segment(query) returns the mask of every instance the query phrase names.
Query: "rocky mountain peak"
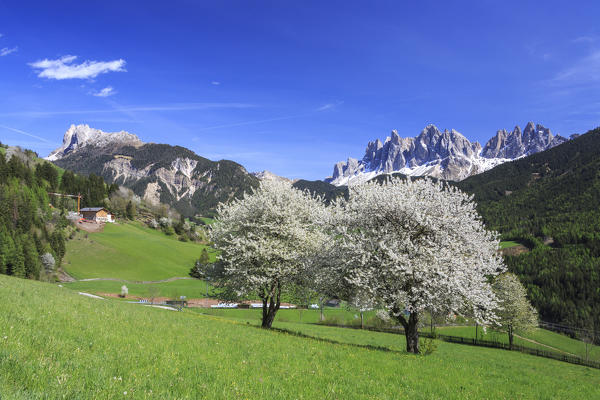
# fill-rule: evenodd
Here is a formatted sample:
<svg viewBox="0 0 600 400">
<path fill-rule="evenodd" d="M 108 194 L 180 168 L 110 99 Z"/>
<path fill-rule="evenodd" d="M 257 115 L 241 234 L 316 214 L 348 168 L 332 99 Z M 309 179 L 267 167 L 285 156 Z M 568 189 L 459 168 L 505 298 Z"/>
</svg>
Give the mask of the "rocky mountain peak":
<svg viewBox="0 0 600 400">
<path fill-rule="evenodd" d="M 264 170 L 260 172 L 255 172 L 249 173 L 262 181 L 263 180 L 283 181 L 292 183 L 296 181 L 297 180 L 292 180 L 288 178 L 277 175 L 268 170 Z"/>
<path fill-rule="evenodd" d="M 334 167 L 333 175 L 325 180 L 336 185 L 344 185 L 350 182 L 359 182 L 381 173 L 399 172 L 408 175 L 427 175 L 450 180 L 461 180 L 471 175 L 485 171 L 500 163 L 548 149 L 568 140 L 558 135 L 554 136 L 545 126 L 528 122 L 523 132 L 518 125 L 510 132 L 505 129 L 498 130 L 483 148 L 479 142 L 471 142 L 455 129 L 440 131 L 434 124 L 428 124 L 417 137 L 402 138 L 396 129 L 382 143 L 379 139 L 369 142 L 361 162 L 351 157 L 345 162 L 338 162 Z"/>
<path fill-rule="evenodd" d="M 130 145 L 138 147 L 144 144 L 136 135 L 125 131 L 115 132 L 105 132 L 101 130 L 92 128 L 86 124 L 76 125 L 72 124 L 63 136 L 63 142 L 61 146 L 50 153 L 46 159 L 50 161 L 55 161 L 77 150 L 86 146 L 92 146 L 103 147 L 111 145 L 114 146 L 121 146 Z"/>
<path fill-rule="evenodd" d="M 510 133 L 503 129 L 498 131 L 486 144 L 481 153 L 481 156 L 487 158 L 502 158 L 515 159 L 525 155 L 530 155 L 562 143 L 567 140 L 559 135 L 554 136 L 549 129 L 539 124 L 535 124 L 532 122 L 528 122 L 523 131 L 517 125 Z"/>
</svg>

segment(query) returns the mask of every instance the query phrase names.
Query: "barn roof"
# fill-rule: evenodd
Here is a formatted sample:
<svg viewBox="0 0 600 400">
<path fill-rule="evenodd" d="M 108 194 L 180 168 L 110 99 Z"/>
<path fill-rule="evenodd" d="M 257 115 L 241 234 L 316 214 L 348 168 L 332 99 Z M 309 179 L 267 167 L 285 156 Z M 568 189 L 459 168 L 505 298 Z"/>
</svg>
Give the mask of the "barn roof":
<svg viewBox="0 0 600 400">
<path fill-rule="evenodd" d="M 79 211 L 84 211 L 97 212 L 101 210 L 107 210 L 103 207 L 93 207 L 89 208 L 83 208 Z"/>
</svg>

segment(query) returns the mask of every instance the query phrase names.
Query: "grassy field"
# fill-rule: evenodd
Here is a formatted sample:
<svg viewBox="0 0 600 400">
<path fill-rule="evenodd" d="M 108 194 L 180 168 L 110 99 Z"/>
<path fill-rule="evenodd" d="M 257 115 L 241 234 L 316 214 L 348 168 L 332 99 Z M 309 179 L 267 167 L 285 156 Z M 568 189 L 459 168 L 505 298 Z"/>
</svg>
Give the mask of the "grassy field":
<svg viewBox="0 0 600 400">
<path fill-rule="evenodd" d="M 179 241 L 160 232 L 136 223 L 120 224 L 106 224 L 103 231 L 98 233 L 79 233 L 74 239 L 67 242 L 67 250 L 63 267 L 66 271 L 76 279 L 91 278 L 117 278 L 138 281 L 149 281 L 160 280 L 173 277 L 183 277 L 188 276 L 189 271 L 200 254 L 203 246 L 195 243 Z"/>
<path fill-rule="evenodd" d="M 215 222 L 215 219 L 207 217 L 200 217 L 199 219 L 205 223 L 203 224 L 209 225 Z"/>
<path fill-rule="evenodd" d="M 504 241 L 500 242 L 500 247 L 501 249 L 513 247 L 521 245 L 520 243 L 513 241 Z"/>
<path fill-rule="evenodd" d="M 553 351 L 569 353 L 585 358 L 586 354 L 585 344 L 581 341 L 573 339 L 567 336 L 543 329 L 537 329 L 530 332 L 518 333 L 524 338 L 514 337 L 514 344 L 547 351 Z M 261 310 L 233 309 L 199 309 L 194 311 L 206 314 L 221 316 L 226 318 L 252 322 L 259 321 L 261 317 Z M 304 310 L 300 319 L 300 310 L 283 310 L 279 311 L 276 317 L 276 322 L 300 322 L 310 324 L 318 323 L 320 319 L 320 310 Z M 359 326 L 358 312 L 341 308 L 326 308 L 323 313 L 327 321 L 342 324 Z M 445 326 L 436 328 L 436 332 L 447 335 L 471 338 L 475 338 L 475 326 Z M 508 343 L 508 337 L 506 333 L 488 329 L 484 332 L 481 326 L 478 330 L 478 338 L 486 340 Z M 600 361 L 600 346 L 592 346 L 588 356 L 590 360 Z M 371 322 L 375 312 L 368 312 L 363 315 L 367 326 Z M 429 327 L 424 327 L 423 331 L 429 331 Z M 533 342 L 524 339 L 530 339 L 538 343 Z M 546 346 L 558 349 L 555 350 Z"/>
<path fill-rule="evenodd" d="M 69 398 L 102 398 L 321 399 L 403 399 L 459 398 L 464 399 L 497 398 L 599 398 L 600 371 L 513 352 L 439 342 L 439 349 L 429 357 L 403 353 L 403 336 L 277 321 L 276 327 L 298 332 L 311 338 L 258 329 L 254 324 L 184 311 L 180 313 L 114 301 L 89 299 L 53 285 L 0 276 L 0 298 L 11 300 L 0 302 L 0 396 L 4 399 Z"/>
<path fill-rule="evenodd" d="M 276 321 L 283 322 L 289 322 L 313 324 L 320 322 L 320 310 L 308 309 L 309 310 L 289 309 L 280 309 L 276 315 Z M 262 317 L 262 309 L 199 309 L 193 311 L 205 314 L 218 316 L 245 321 L 260 321 Z M 323 314 L 328 321 L 335 321 L 341 324 L 360 324 L 358 313 L 341 308 L 331 308 L 325 307 Z M 365 321 L 375 315 L 375 311 L 364 313 Z"/>
<path fill-rule="evenodd" d="M 517 334 L 523 338 L 532 340 L 544 345 L 556 348 L 562 351 L 576 355 L 585 358 L 585 345 L 582 341 L 570 338 L 571 337 L 543 329 L 536 329 L 529 332 L 518 332 Z M 459 336 L 467 338 L 475 338 L 475 327 L 469 326 L 447 326 L 436 328 L 436 331 L 441 334 Z M 508 337 L 506 333 L 488 329 L 485 334 L 481 328 L 477 330 L 479 339 L 496 341 L 504 343 L 508 343 Z M 552 350 L 547 347 L 536 345 L 530 341 L 515 337 L 515 344 L 546 350 Z M 589 358 L 592 360 L 600 361 L 600 346 L 592 346 Z"/>
<path fill-rule="evenodd" d="M 128 289 L 128 293 L 133 296 L 144 297 L 149 297 L 153 295 L 156 297 L 162 297 L 179 298 L 179 296 L 187 296 L 187 298 L 202 298 L 206 297 L 206 283 L 198 280 L 178 280 L 169 282 L 150 284 L 133 284 L 114 281 L 92 281 L 65 283 L 61 284 L 70 289 L 96 294 L 105 293 L 120 293 L 121 287 L 125 284 Z M 209 284 L 209 295 L 214 294 L 213 289 Z"/>
</svg>

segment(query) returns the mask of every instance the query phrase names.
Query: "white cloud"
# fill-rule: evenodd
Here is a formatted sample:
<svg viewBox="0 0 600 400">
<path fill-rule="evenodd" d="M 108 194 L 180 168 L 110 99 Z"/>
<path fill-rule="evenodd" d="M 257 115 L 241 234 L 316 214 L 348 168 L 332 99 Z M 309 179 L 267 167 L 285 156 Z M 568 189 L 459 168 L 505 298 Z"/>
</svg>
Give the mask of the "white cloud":
<svg viewBox="0 0 600 400">
<path fill-rule="evenodd" d="M 334 103 L 328 103 L 316 109 L 316 111 L 325 111 L 331 109 L 333 109 L 343 104 L 343 101 L 338 101 Z"/>
<path fill-rule="evenodd" d="M 12 131 L 13 132 L 18 133 L 22 135 L 37 139 L 40 141 L 47 143 L 51 143 L 49 141 L 41 137 L 22 130 L 2 125 L 0 125 L 0 128 Z"/>
<path fill-rule="evenodd" d="M 6 47 L 1 49 L 0 50 L 0 56 L 5 56 L 17 51 L 18 49 L 18 47 L 16 47 L 10 48 Z"/>
<path fill-rule="evenodd" d="M 597 39 L 596 37 L 592 36 L 580 36 L 582 37 L 578 37 L 572 40 L 573 43 L 594 43 Z"/>
<path fill-rule="evenodd" d="M 585 57 L 577 61 L 568 68 L 564 69 L 554 76 L 551 82 L 558 84 L 575 84 L 579 83 L 581 84 L 600 81 L 600 49 L 592 52 Z"/>
<path fill-rule="evenodd" d="M 99 92 L 93 93 L 94 96 L 99 97 L 107 97 L 116 94 L 116 91 L 110 86 L 107 87 L 102 89 Z"/>
<path fill-rule="evenodd" d="M 217 86 L 221 84 L 219 81 L 212 81 L 211 84 Z"/>
<path fill-rule="evenodd" d="M 215 109 L 243 109 L 260 107 L 258 105 L 246 103 L 172 103 L 174 104 L 135 106 L 119 106 L 112 108 L 83 110 L 85 109 L 69 110 L 20 111 L 6 112 L 0 113 L 0 117 L 19 117 L 38 118 L 51 117 L 59 115 L 104 114 L 108 113 L 121 112 L 125 113 L 134 112 L 146 112 L 181 111 Z"/>
<path fill-rule="evenodd" d="M 72 64 L 78 56 L 73 56 L 67 55 L 55 60 L 44 59 L 28 64 L 33 68 L 39 71 L 38 77 L 58 80 L 69 79 L 89 79 L 94 78 L 103 73 L 113 72 L 126 71 L 124 67 L 126 62 L 122 59 L 104 62 L 102 61 L 85 61 L 80 64 Z"/>
</svg>

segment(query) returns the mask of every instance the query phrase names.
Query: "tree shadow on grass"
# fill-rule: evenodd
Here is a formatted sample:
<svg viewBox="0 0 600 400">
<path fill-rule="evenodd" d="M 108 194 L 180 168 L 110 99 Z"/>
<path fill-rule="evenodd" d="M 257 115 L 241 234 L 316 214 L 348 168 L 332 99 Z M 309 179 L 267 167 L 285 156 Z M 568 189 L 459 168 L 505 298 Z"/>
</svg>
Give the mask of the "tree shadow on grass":
<svg viewBox="0 0 600 400">
<path fill-rule="evenodd" d="M 405 355 L 410 355 L 412 354 L 404 351 L 394 350 L 387 347 L 373 345 L 352 343 L 339 341 L 332 339 L 309 335 L 301 332 L 290 330 L 283 328 L 277 328 L 273 327 L 269 330 L 290 335 L 303 338 L 310 339 L 326 343 L 348 346 L 391 353 Z M 255 328 L 260 329 L 264 329 L 259 326 L 251 325 Z"/>
</svg>

